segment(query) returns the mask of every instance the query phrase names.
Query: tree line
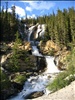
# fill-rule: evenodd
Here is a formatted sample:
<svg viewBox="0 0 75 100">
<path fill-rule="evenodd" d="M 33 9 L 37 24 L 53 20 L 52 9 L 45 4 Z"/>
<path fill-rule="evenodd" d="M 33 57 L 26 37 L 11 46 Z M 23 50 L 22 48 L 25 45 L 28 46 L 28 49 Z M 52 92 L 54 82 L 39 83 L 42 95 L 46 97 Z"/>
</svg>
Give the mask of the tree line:
<svg viewBox="0 0 75 100">
<path fill-rule="evenodd" d="M 19 19 L 19 17 L 15 12 L 15 5 L 11 7 L 12 12 L 10 12 L 12 13 L 8 12 L 8 2 L 6 2 L 6 11 L 4 11 L 4 5 L 2 8 L 0 12 L 0 21 L 1 25 L 0 34 L 1 39 L 0 37 L 0 41 L 6 41 L 4 42 L 10 41 L 8 42 L 13 41 L 14 41 L 16 37 L 15 34 L 16 36 L 17 31 L 20 32 L 21 28 L 23 32 L 24 30 L 24 26 Z"/>
<path fill-rule="evenodd" d="M 41 17 L 40 16 L 35 19 L 34 17 L 34 19 L 30 19 L 28 20 L 28 24 L 33 23 L 34 24 L 38 23 L 42 24 L 46 24 L 46 27 L 45 38 L 44 38 L 47 42 L 47 40 L 51 40 L 55 42 L 60 45 L 61 44 L 66 45 L 67 47 L 68 43 L 75 43 L 75 10 L 73 6 L 72 8 L 65 9 L 64 8 L 62 12 L 59 8 L 57 11 L 57 14 L 54 13 L 54 12 L 51 14 L 45 15 Z"/>
<path fill-rule="evenodd" d="M 53 11 L 53 14 L 45 15 L 42 17 L 37 17 L 37 19 L 32 19 L 32 21 L 34 24 L 38 22 L 38 23 L 42 24 L 46 24 L 46 27 L 45 38 L 43 39 L 47 40 L 51 40 L 55 42 L 60 45 L 62 44 L 67 46 L 69 43 L 75 43 L 75 10 L 73 6 L 72 8 L 68 8 L 68 11 L 67 9 L 63 9 L 63 10 L 62 12 L 59 8 L 57 11 L 57 13 L 56 15 Z"/>
<path fill-rule="evenodd" d="M 23 35 L 25 34 L 24 31 L 24 24 L 28 24 L 26 25 L 39 23 L 42 24 L 46 24 L 46 30 L 45 34 L 44 38 L 45 36 L 44 40 L 51 40 L 60 45 L 61 44 L 66 45 L 67 47 L 68 43 L 75 43 L 75 11 L 74 7 L 66 9 L 62 9 L 64 10 L 62 11 L 59 9 L 58 8 L 56 15 L 54 12 L 51 14 L 45 15 L 41 17 L 39 16 L 35 19 L 36 18 L 31 19 L 27 19 L 27 16 L 26 19 L 23 19 L 19 20 L 19 16 L 17 14 L 16 16 L 15 10 L 15 6 L 13 6 L 11 7 L 12 13 L 9 13 L 8 10 L 8 6 L 6 2 L 6 11 L 4 11 L 4 7 L 2 7 L 2 9 L 0 13 L 1 17 L 0 15 L 1 30 L 0 33 L 1 31 L 0 36 L 2 41 L 8 41 L 15 40 L 15 35 L 17 31 L 24 33 Z"/>
</svg>

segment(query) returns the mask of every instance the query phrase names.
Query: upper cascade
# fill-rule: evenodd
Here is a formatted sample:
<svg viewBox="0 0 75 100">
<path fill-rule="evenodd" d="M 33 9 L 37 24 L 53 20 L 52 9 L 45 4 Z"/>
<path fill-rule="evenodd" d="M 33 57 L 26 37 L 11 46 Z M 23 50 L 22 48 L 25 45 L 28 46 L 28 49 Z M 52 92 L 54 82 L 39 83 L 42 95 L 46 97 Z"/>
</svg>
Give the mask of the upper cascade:
<svg viewBox="0 0 75 100">
<path fill-rule="evenodd" d="M 38 24 L 32 26 L 28 28 L 28 41 L 31 41 L 40 37 L 43 37 L 45 33 L 45 24 L 40 24 L 36 23 Z"/>
</svg>

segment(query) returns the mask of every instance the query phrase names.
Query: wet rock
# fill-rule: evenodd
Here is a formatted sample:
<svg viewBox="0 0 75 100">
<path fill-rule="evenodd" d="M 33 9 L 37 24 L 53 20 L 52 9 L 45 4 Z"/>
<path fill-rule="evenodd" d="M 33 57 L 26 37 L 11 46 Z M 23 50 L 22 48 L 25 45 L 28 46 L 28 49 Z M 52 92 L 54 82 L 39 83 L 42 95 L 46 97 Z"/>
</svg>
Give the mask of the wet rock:
<svg viewBox="0 0 75 100">
<path fill-rule="evenodd" d="M 9 89 L 2 90 L 1 93 L 0 100 L 7 100 L 5 99 L 11 96 L 16 94 L 17 92 L 17 90 L 13 88 L 9 88 Z"/>
<path fill-rule="evenodd" d="M 31 93 L 24 98 L 27 99 L 31 99 L 39 97 L 43 95 L 45 93 L 42 91 L 37 91 L 32 93 Z"/>
<path fill-rule="evenodd" d="M 13 87 L 19 92 L 19 91 L 23 89 L 23 83 L 22 85 L 18 83 L 14 82 L 12 82 Z"/>
<path fill-rule="evenodd" d="M 46 68 L 47 64 L 46 63 L 46 59 L 43 57 L 42 56 L 39 60 L 39 70 L 44 70 Z"/>
</svg>

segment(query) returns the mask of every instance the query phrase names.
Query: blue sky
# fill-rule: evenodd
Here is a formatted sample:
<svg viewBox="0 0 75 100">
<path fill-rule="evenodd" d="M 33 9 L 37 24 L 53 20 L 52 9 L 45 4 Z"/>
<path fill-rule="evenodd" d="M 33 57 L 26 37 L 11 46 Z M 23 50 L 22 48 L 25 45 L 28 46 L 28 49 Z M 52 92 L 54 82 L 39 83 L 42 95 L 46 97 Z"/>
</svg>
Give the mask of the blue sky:
<svg viewBox="0 0 75 100">
<path fill-rule="evenodd" d="M 63 8 L 67 9 L 73 7 L 74 7 L 75 10 L 75 1 L 74 0 L 70 1 L 72 0 L 68 1 L 62 1 L 56 0 L 58 1 L 54 0 L 56 1 L 52 0 L 48 1 L 44 0 L 40 1 L 42 0 L 37 1 L 35 0 L 29 1 L 31 0 L 16 0 L 18 1 L 14 0 L 15 1 L 9 0 L 4 0 L 4 1 L 2 0 L 1 3 L 1 7 L 4 6 L 4 11 L 6 9 L 6 5 L 5 1 L 9 1 L 8 2 L 8 11 L 11 12 L 11 8 L 13 4 L 14 5 L 16 6 L 16 12 L 19 16 L 21 18 L 25 18 L 25 17 L 27 13 L 27 17 L 30 18 L 31 16 L 31 18 L 35 17 L 36 18 L 38 16 L 42 16 L 48 14 L 46 15 L 51 14 L 52 14 L 53 10 L 56 14 L 58 8 L 61 10 L 65 9 Z"/>
</svg>

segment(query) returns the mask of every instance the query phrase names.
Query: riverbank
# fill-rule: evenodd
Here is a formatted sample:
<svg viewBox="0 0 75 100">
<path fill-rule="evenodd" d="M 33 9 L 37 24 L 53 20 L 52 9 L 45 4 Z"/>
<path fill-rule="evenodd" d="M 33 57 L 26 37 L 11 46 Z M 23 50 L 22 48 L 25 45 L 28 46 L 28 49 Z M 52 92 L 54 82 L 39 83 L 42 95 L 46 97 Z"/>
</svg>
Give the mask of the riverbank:
<svg viewBox="0 0 75 100">
<path fill-rule="evenodd" d="M 74 100 L 75 98 L 75 82 L 74 80 L 71 84 L 61 89 L 60 90 L 48 95 L 45 95 L 38 98 L 32 99 L 33 100 Z"/>
</svg>

